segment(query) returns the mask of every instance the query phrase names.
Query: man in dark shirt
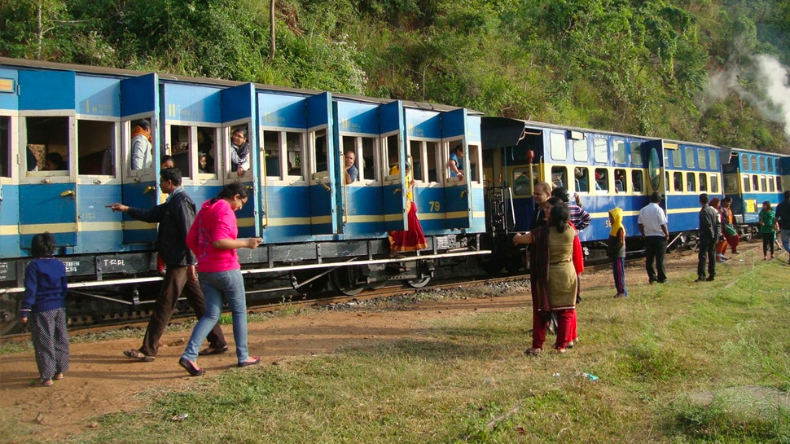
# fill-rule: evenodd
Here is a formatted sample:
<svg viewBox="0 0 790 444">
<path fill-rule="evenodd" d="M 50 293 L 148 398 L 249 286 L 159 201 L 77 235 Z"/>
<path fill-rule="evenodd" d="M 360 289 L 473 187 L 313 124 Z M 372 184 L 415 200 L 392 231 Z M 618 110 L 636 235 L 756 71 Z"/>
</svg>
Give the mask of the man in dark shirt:
<svg viewBox="0 0 790 444">
<path fill-rule="evenodd" d="M 699 215 L 699 243 L 698 266 L 698 277 L 697 282 L 708 281 L 713 281 L 715 276 L 715 267 L 716 263 L 715 256 L 715 244 L 720 232 L 719 223 L 719 213 L 713 208 L 708 205 L 709 201 L 709 196 L 705 193 L 701 193 L 699 199 L 701 209 Z M 705 277 L 706 259 L 708 263 L 707 265 L 708 277 Z"/>
<path fill-rule="evenodd" d="M 779 225 L 782 244 L 783 247 L 789 256 L 788 260 L 788 264 L 790 264 L 790 190 L 786 190 L 784 193 L 784 201 L 778 204 L 776 208 L 776 218 Z"/>
<path fill-rule="evenodd" d="M 182 178 L 180 171 L 175 168 L 161 170 L 159 186 L 162 192 L 169 195 L 166 202 L 148 210 L 131 207 L 116 202 L 109 207 L 115 212 L 123 212 L 138 220 L 151 223 L 159 223 L 157 244 L 160 256 L 164 259 L 166 266 L 165 276 L 144 336 L 142 348 L 125 350 L 124 354 L 131 358 L 146 362 L 153 361 L 157 354 L 160 340 L 169 322 L 182 290 L 198 319 L 203 316 L 205 309 L 204 297 L 196 273 L 197 259 L 192 251 L 186 246 L 186 236 L 195 218 L 195 204 L 181 186 Z M 229 349 L 218 323 L 208 336 L 210 346 L 200 354 L 215 354 L 224 352 Z"/>
</svg>

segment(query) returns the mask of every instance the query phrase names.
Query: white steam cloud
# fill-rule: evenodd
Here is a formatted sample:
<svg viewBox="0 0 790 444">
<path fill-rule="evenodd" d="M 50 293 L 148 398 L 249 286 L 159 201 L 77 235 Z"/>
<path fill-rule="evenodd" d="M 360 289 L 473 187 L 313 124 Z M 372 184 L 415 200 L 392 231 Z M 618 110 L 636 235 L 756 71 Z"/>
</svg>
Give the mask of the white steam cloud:
<svg viewBox="0 0 790 444">
<path fill-rule="evenodd" d="M 783 124 L 786 136 L 790 139 L 790 85 L 788 81 L 790 71 L 777 60 L 775 58 L 765 55 L 758 55 L 756 58 L 760 83 L 767 97 L 775 106 L 777 117 L 775 120 Z"/>
</svg>

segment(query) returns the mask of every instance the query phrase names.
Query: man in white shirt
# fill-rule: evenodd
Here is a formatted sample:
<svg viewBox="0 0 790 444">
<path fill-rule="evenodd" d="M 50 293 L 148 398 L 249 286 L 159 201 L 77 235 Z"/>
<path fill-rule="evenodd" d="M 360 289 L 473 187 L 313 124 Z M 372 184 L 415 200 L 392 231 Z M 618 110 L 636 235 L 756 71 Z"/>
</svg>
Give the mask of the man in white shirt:
<svg viewBox="0 0 790 444">
<path fill-rule="evenodd" d="M 669 235 L 667 226 L 668 220 L 664 211 L 660 206 L 661 196 L 658 192 L 654 192 L 650 198 L 650 203 L 639 211 L 638 224 L 643 239 L 645 243 L 646 261 L 646 269 L 649 279 L 650 285 L 655 282 L 662 283 L 666 282 L 666 271 L 664 261 Z M 653 264 L 654 260 L 658 272 L 657 276 Z"/>
</svg>

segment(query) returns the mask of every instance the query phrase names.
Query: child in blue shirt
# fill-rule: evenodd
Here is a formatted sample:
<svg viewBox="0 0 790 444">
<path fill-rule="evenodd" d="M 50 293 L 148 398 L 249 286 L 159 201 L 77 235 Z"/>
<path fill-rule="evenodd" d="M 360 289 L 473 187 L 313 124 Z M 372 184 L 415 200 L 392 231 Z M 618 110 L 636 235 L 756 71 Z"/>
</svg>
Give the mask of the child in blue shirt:
<svg viewBox="0 0 790 444">
<path fill-rule="evenodd" d="M 31 254 L 35 259 L 28 264 L 25 273 L 25 291 L 20 313 L 21 322 L 29 324 L 38 369 L 40 377 L 39 383 L 45 386 L 53 386 L 53 380 L 63 379 L 63 372 L 68 370 L 69 358 L 69 340 L 66 323 L 65 300 L 67 289 L 66 269 L 61 261 L 53 257 L 55 246 L 55 239 L 49 232 L 34 235 L 31 244 Z"/>
</svg>

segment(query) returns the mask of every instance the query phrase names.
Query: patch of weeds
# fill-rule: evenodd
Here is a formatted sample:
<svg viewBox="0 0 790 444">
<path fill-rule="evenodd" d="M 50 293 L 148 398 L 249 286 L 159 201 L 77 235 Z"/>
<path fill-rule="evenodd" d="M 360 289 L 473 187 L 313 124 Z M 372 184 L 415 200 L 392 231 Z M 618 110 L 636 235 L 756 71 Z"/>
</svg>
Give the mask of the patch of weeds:
<svg viewBox="0 0 790 444">
<path fill-rule="evenodd" d="M 644 335 L 623 350 L 625 359 L 624 365 L 631 373 L 647 380 L 655 380 L 668 381 L 674 378 L 682 377 L 688 373 L 687 363 L 677 350 L 670 346 L 662 344 L 655 335 Z"/>
<path fill-rule="evenodd" d="M 733 440 L 737 442 L 778 442 L 785 443 L 790 442 L 790 411 L 784 408 L 760 406 L 750 410 L 745 410 L 732 407 L 734 400 L 726 397 L 717 397 L 707 406 L 694 403 L 688 400 L 682 400 L 670 406 L 668 427 L 679 433 L 695 439 L 701 439 L 706 441 L 719 442 L 723 440 Z"/>
</svg>

